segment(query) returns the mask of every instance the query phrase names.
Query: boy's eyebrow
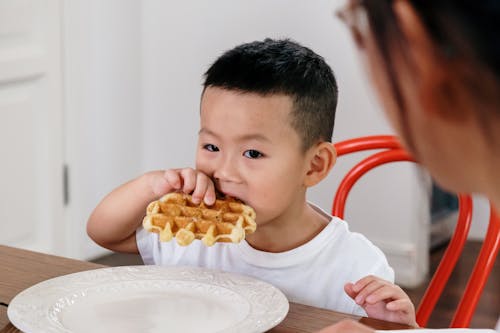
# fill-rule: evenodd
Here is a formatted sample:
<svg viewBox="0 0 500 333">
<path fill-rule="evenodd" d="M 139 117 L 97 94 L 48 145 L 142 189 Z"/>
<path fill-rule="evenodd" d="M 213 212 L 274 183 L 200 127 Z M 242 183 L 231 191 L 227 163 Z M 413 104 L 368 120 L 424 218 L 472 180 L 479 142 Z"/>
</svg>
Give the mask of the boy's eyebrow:
<svg viewBox="0 0 500 333">
<path fill-rule="evenodd" d="M 216 137 L 218 137 L 218 135 L 212 131 L 208 129 L 204 128 L 201 128 L 198 133 L 199 135 L 202 134 L 206 134 Z"/>
<path fill-rule="evenodd" d="M 256 133 L 254 134 L 250 134 L 244 135 L 239 138 L 241 141 L 245 141 L 254 140 L 264 142 L 271 142 L 271 140 L 267 137 L 261 134 Z"/>
<path fill-rule="evenodd" d="M 271 142 L 271 140 L 267 137 L 261 134 L 257 133 L 249 133 L 251 134 L 246 134 L 241 136 L 236 139 L 239 141 L 246 141 L 253 140 L 265 142 Z M 199 134 L 207 134 L 215 137 L 219 137 L 217 134 L 210 130 L 205 128 L 201 128 L 199 131 Z"/>
</svg>

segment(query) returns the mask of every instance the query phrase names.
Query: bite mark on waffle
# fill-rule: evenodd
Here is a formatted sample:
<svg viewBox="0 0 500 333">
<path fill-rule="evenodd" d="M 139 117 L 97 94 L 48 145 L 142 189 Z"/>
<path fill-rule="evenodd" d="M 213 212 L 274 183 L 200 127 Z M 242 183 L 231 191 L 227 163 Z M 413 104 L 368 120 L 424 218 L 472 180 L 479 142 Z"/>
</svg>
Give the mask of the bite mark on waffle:
<svg viewBox="0 0 500 333">
<path fill-rule="evenodd" d="M 151 232 L 159 233 L 160 241 L 166 242 L 175 237 L 179 245 L 187 246 L 195 239 L 200 239 L 206 246 L 211 246 L 217 242 L 227 242 L 238 243 L 245 238 L 246 233 L 253 233 L 256 229 L 255 212 L 252 208 L 233 198 L 229 197 L 222 199 L 217 199 L 214 204 L 209 206 L 204 203 L 194 204 L 190 195 L 174 192 L 165 195 L 159 199 L 150 203 L 146 210 L 146 215 L 143 220 L 144 229 Z"/>
</svg>

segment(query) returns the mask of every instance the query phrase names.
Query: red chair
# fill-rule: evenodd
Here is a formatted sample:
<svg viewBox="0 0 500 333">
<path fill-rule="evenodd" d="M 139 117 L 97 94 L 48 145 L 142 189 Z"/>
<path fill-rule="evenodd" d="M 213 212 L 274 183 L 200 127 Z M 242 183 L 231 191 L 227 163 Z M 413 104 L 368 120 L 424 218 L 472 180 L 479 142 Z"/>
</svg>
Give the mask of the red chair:
<svg viewBox="0 0 500 333">
<path fill-rule="evenodd" d="M 416 161 L 402 148 L 396 137 L 387 135 L 362 137 L 344 141 L 335 144 L 338 156 L 361 151 L 377 149 L 381 151 L 367 157 L 350 169 L 341 182 L 335 196 L 332 208 L 332 215 L 343 218 L 347 196 L 355 183 L 370 170 L 378 166 L 391 162 L 406 161 L 414 162 Z M 459 215 L 455 231 L 436 271 L 417 309 L 417 323 L 424 328 L 462 252 L 470 227 L 472 216 L 472 200 L 469 195 L 459 194 Z M 453 318 L 449 327 L 468 327 L 488 277 L 492 269 L 500 247 L 500 219 L 492 209 L 490 216 L 489 227 L 476 263 Z"/>
</svg>

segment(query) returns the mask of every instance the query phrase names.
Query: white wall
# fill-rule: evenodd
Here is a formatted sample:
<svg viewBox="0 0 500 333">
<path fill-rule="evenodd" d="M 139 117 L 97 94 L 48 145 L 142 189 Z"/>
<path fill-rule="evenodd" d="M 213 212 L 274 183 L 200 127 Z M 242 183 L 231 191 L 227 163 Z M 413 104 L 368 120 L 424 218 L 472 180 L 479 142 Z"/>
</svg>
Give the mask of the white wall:
<svg viewBox="0 0 500 333">
<path fill-rule="evenodd" d="M 151 0 L 144 2 L 142 13 L 143 31 L 142 57 L 143 63 L 143 94 L 145 146 L 144 167 L 149 168 L 182 163 L 192 163 L 198 118 L 199 96 L 201 92 L 202 74 L 221 53 L 237 44 L 267 37 L 290 37 L 322 54 L 334 70 L 340 87 L 340 100 L 335 139 L 339 140 L 353 136 L 380 133 L 389 131 L 355 59 L 353 46 L 345 29 L 332 15 L 337 1 L 326 0 L 310 2 L 283 0 L 269 2 L 265 0 L 246 2 L 226 0 L 173 2 L 169 1 Z M 166 146 L 156 139 L 161 132 L 166 142 L 183 142 L 182 148 L 169 147 L 169 151 L 158 157 L 158 149 Z M 186 153 L 186 147 L 192 147 Z"/>
<path fill-rule="evenodd" d="M 68 241 L 67 255 L 79 258 L 89 258 L 104 252 L 87 237 L 85 226 L 89 214 L 103 196 L 115 187 L 141 172 L 142 133 L 140 59 L 140 16 L 141 2 L 133 0 L 77 0 L 64 2 L 64 22 L 65 32 L 63 36 L 64 51 L 66 134 L 65 157 L 69 166 L 70 186 L 70 200 L 66 212 L 66 220 L 69 225 L 67 237 Z"/>
<path fill-rule="evenodd" d="M 488 200 L 484 196 L 480 195 L 473 195 L 473 213 L 472 224 L 470 230 L 468 239 L 473 240 L 483 240 L 488 227 L 490 215 L 490 205 Z"/>
</svg>

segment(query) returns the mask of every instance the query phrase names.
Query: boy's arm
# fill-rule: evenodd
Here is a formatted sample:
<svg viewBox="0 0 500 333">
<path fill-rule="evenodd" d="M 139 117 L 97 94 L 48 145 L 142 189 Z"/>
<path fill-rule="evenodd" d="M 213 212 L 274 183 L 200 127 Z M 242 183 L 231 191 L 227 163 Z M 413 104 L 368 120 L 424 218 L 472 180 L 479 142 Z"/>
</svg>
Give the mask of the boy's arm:
<svg viewBox="0 0 500 333">
<path fill-rule="evenodd" d="M 126 183 L 115 189 L 104 198 L 93 211 L 87 223 L 87 233 L 96 243 L 110 250 L 120 252 L 138 253 L 135 236 L 136 229 L 141 225 L 147 205 L 152 201 L 158 198 L 159 194 L 155 188 L 155 184 L 162 181 L 164 171 L 152 171 Z"/>
<path fill-rule="evenodd" d="M 155 171 L 149 172 L 119 187 L 106 196 L 93 211 L 87 224 L 87 233 L 97 244 L 114 251 L 121 252 L 138 253 L 135 234 L 136 230 L 141 224 L 146 212 L 146 205 L 167 193 L 178 190 L 192 195 L 194 202 L 204 202 L 209 205 L 214 203 L 216 198 L 214 184 L 208 176 L 197 170 L 189 168 L 171 169 L 164 171 Z"/>
</svg>

